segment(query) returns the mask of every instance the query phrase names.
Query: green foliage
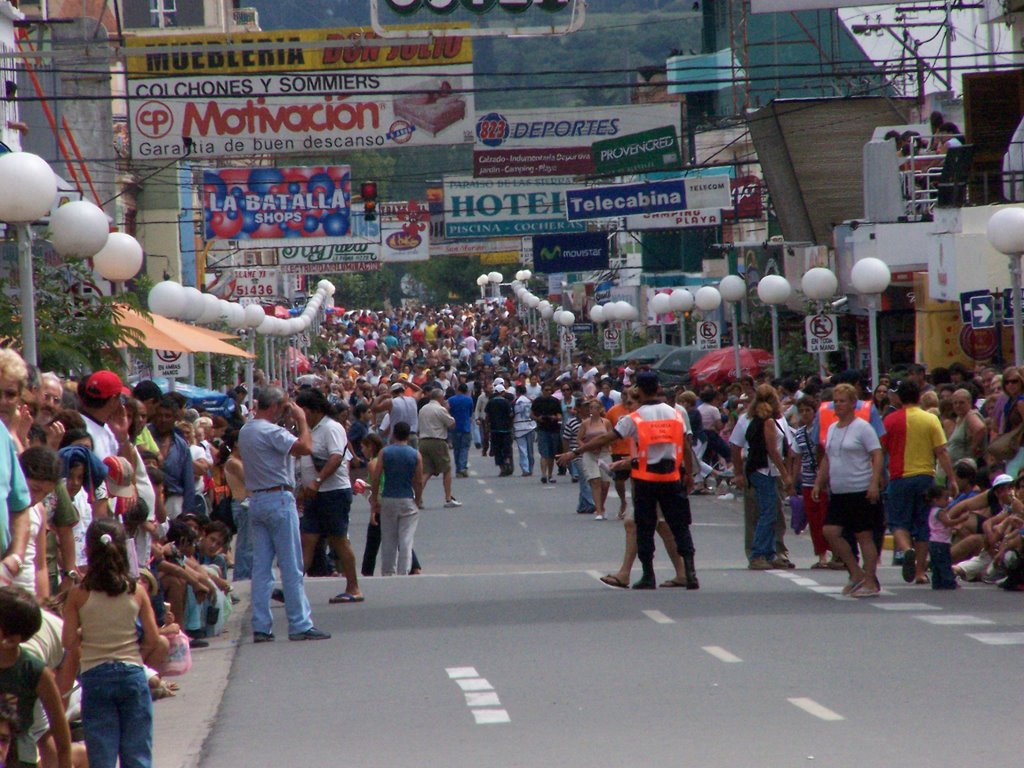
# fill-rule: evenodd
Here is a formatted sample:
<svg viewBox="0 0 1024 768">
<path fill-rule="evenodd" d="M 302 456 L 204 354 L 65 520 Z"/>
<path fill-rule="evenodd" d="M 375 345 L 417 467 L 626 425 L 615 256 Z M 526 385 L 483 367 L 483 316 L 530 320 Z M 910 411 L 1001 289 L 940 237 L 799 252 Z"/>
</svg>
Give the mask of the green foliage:
<svg viewBox="0 0 1024 768">
<path fill-rule="evenodd" d="M 107 367 L 120 367 L 121 363 L 116 348 L 121 343 L 130 343 L 136 339 L 134 332 L 118 327 L 114 321 L 114 298 L 83 293 L 83 287 L 94 284 L 94 276 L 84 261 L 71 261 L 60 266 L 47 265 L 42 259 L 37 259 L 34 271 L 38 362 L 43 369 L 66 372 Z M 17 290 L 16 277 L 12 277 L 13 285 L 0 278 L 0 336 L 21 340 L 21 300 Z M 116 297 L 116 302 L 145 313 L 137 294 L 129 292 Z"/>
<path fill-rule="evenodd" d="M 440 304 L 452 301 L 463 302 L 472 301 L 479 297 L 479 289 L 475 281 L 479 275 L 496 268 L 481 266 L 479 257 L 449 256 L 431 258 L 428 262 L 420 262 L 408 265 L 408 273 L 424 285 L 429 303 Z"/>
<path fill-rule="evenodd" d="M 386 265 L 380 271 L 337 275 L 330 278 L 337 288 L 334 298 L 335 304 L 349 309 L 360 308 L 379 308 L 383 306 L 384 301 L 389 299 L 396 288 L 398 280 L 395 270 Z"/>
</svg>

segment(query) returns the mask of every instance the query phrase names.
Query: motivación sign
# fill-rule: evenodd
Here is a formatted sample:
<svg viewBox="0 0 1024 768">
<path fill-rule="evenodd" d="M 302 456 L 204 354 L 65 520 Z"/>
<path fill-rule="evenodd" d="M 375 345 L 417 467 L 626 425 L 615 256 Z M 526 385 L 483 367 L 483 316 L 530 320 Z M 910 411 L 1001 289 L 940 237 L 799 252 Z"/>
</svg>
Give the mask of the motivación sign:
<svg viewBox="0 0 1024 768">
<path fill-rule="evenodd" d="M 592 146 L 592 161 L 597 173 L 613 175 L 670 170 L 678 168 L 682 163 L 677 129 L 673 124 L 596 142 Z"/>
<path fill-rule="evenodd" d="M 603 270 L 609 267 L 609 253 L 608 234 L 603 232 L 562 235 L 533 235 L 532 242 L 534 271 L 540 273 L 558 273 Z"/>
<path fill-rule="evenodd" d="M 568 190 L 566 194 L 566 204 L 567 216 L 570 221 L 580 221 L 682 210 L 686 209 L 686 195 L 684 179 L 671 180 Z"/>
<path fill-rule="evenodd" d="M 274 168 L 260 167 L 215 169 L 204 171 L 203 180 L 204 240 L 256 241 L 265 246 L 296 244 L 297 239 L 307 244 L 329 244 L 349 234 L 351 226 L 350 215 L 351 177 L 349 166 L 319 166 Z"/>
<path fill-rule="evenodd" d="M 597 151 L 598 145 L 615 144 L 607 153 L 608 157 L 633 155 L 641 149 L 647 152 L 651 143 L 630 139 L 631 135 L 642 136 L 653 132 L 646 130 L 661 125 L 650 149 L 651 158 L 664 143 L 662 134 L 666 132 L 675 141 L 680 117 L 678 104 L 652 104 L 580 109 L 573 107 L 531 110 L 499 110 L 478 115 L 475 126 L 474 175 L 479 178 L 563 175 L 590 175 L 602 170 Z M 647 162 L 642 170 L 660 170 L 679 167 L 679 148 L 675 142 L 675 155 L 664 163 Z M 619 143 L 633 142 L 620 148 Z"/>
<path fill-rule="evenodd" d="M 438 37 L 417 45 L 341 46 L 339 42 L 366 36 L 366 29 L 342 29 L 144 37 L 127 40 L 127 88 L 132 157 L 136 159 L 301 154 L 327 155 L 337 151 L 472 143 L 474 113 L 471 40 L 463 36 Z"/>
</svg>

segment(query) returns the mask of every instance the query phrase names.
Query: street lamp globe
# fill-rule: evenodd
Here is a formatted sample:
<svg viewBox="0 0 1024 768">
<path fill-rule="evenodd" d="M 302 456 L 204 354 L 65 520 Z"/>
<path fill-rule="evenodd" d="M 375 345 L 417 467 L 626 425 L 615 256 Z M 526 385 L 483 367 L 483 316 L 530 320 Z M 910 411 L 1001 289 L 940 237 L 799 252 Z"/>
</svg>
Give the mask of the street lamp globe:
<svg viewBox="0 0 1024 768">
<path fill-rule="evenodd" d="M 575 321 L 575 315 L 570 311 L 564 310 L 566 311 L 562 311 L 556 322 L 563 327 L 570 327 Z"/>
<path fill-rule="evenodd" d="M 228 302 L 228 325 L 233 329 L 239 330 L 247 327 L 247 321 L 245 308 L 238 304 L 233 302 Z"/>
<path fill-rule="evenodd" d="M 838 287 L 838 280 L 836 276 L 831 270 L 820 267 L 809 269 L 802 277 L 801 286 L 804 294 L 809 298 L 816 301 L 822 301 L 834 296 Z"/>
<path fill-rule="evenodd" d="M 476 284 L 480 287 L 484 287 L 488 285 L 489 281 L 488 276 L 482 273 L 476 280 Z"/>
<path fill-rule="evenodd" d="M 792 288 L 789 282 L 782 275 L 766 275 L 758 282 L 757 291 L 759 299 L 766 304 L 773 305 L 780 305 L 785 303 L 789 298 L 792 292 Z"/>
<path fill-rule="evenodd" d="M 670 305 L 672 310 L 676 312 L 688 312 L 694 307 L 694 296 L 690 291 L 684 288 L 673 290 L 670 296 Z"/>
<path fill-rule="evenodd" d="M 1017 207 L 1003 208 L 992 215 L 988 222 L 986 234 L 989 241 L 993 248 L 1006 255 L 1018 255 L 1024 252 L 1024 209 Z"/>
<path fill-rule="evenodd" d="M 527 281 L 531 279 L 532 277 L 532 271 L 527 269 L 522 271 L 523 276 L 521 280 Z"/>
<path fill-rule="evenodd" d="M 39 156 L 26 152 L 10 152 L 0 155 L 0 188 L 7 191 L 0 196 L 0 221 L 12 223 L 30 223 L 47 215 L 57 199 L 57 179 L 47 162 Z"/>
<path fill-rule="evenodd" d="M 639 313 L 636 307 L 625 301 L 616 302 L 618 309 L 618 319 L 625 321 L 634 321 L 639 317 Z"/>
<path fill-rule="evenodd" d="M 746 295 L 746 283 L 742 278 L 736 275 L 728 275 L 719 282 L 719 291 L 725 301 L 734 303 L 742 300 Z"/>
<path fill-rule="evenodd" d="M 602 324 L 607 319 L 604 307 L 600 305 L 593 305 L 589 311 L 589 319 L 596 324 Z"/>
<path fill-rule="evenodd" d="M 500 284 L 504 279 L 502 273 L 495 271 L 491 271 L 487 276 L 488 281 L 495 284 Z"/>
<path fill-rule="evenodd" d="M 94 269 L 105 279 L 112 282 L 121 282 L 132 279 L 141 269 L 143 262 L 143 250 L 138 241 L 130 235 L 119 232 L 113 232 L 108 235 L 106 243 L 100 251 L 93 256 Z"/>
<path fill-rule="evenodd" d="M 184 297 L 179 313 L 179 319 L 190 321 L 197 321 L 202 314 L 204 310 L 203 302 L 202 298 L 203 294 L 195 287 L 187 286 L 182 288 Z"/>
<path fill-rule="evenodd" d="M 264 322 L 268 316 L 260 305 L 256 304 L 250 304 L 243 307 L 245 321 L 244 322 L 245 327 L 258 329 Z"/>
<path fill-rule="evenodd" d="M 655 315 L 661 315 L 671 312 L 671 298 L 669 293 L 658 293 L 653 296 L 649 304 L 650 311 Z"/>
<path fill-rule="evenodd" d="M 177 317 L 180 309 L 185 300 L 185 294 L 180 285 L 172 280 L 164 280 L 151 287 L 146 302 L 149 306 L 149 312 L 166 317 Z"/>
<path fill-rule="evenodd" d="M 221 314 L 219 300 L 215 295 L 208 293 L 202 293 L 202 312 L 197 321 L 202 324 L 208 324 L 216 322 L 220 319 Z"/>
<path fill-rule="evenodd" d="M 855 263 L 851 272 L 851 279 L 854 287 L 859 293 L 868 295 L 881 294 L 887 289 L 891 281 L 891 273 L 887 264 L 878 258 L 872 257 L 866 257 Z"/>
<path fill-rule="evenodd" d="M 69 202 L 59 207 L 50 218 L 51 242 L 58 254 L 67 258 L 91 258 L 107 245 L 110 230 L 108 218 L 101 208 L 88 201 L 80 200 Z"/>
<path fill-rule="evenodd" d="M 530 294 L 526 297 L 525 302 L 529 308 L 534 309 L 538 307 L 541 301 L 539 297 L 533 294 Z"/>
<path fill-rule="evenodd" d="M 542 319 L 546 321 L 551 320 L 553 316 L 555 311 L 553 307 L 547 302 L 545 307 L 543 304 L 538 307 Z"/>
<path fill-rule="evenodd" d="M 694 298 L 696 306 L 702 311 L 712 311 L 718 308 L 721 304 L 722 296 L 718 289 L 712 286 L 703 286 L 697 290 Z"/>
</svg>

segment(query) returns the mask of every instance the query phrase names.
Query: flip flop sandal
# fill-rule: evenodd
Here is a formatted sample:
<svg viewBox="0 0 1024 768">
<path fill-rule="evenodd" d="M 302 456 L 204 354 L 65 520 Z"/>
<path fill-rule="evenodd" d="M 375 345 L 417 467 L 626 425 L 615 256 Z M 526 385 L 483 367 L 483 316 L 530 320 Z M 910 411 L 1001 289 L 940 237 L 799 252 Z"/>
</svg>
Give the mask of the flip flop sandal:
<svg viewBox="0 0 1024 768">
<path fill-rule="evenodd" d="M 360 596 L 356 596 L 349 593 L 343 593 L 329 599 L 329 604 L 341 604 L 360 603 L 365 601 L 365 597 L 361 595 Z"/>
<path fill-rule="evenodd" d="M 629 584 L 622 581 L 616 576 L 613 573 L 599 578 L 602 583 L 611 587 L 627 589 L 629 588 Z"/>
<path fill-rule="evenodd" d="M 855 598 L 874 598 L 879 596 L 881 590 L 878 588 L 866 587 L 862 584 L 850 594 Z"/>
<path fill-rule="evenodd" d="M 842 595 L 848 596 L 860 588 L 863 584 L 863 580 L 855 582 L 849 582 L 842 590 Z"/>
<path fill-rule="evenodd" d="M 686 588 L 689 584 L 685 581 L 681 582 L 675 579 L 671 579 L 662 583 L 659 587 L 666 588 Z"/>
<path fill-rule="evenodd" d="M 813 563 L 810 567 L 810 569 L 829 569 L 829 564 L 821 561 Z"/>
</svg>

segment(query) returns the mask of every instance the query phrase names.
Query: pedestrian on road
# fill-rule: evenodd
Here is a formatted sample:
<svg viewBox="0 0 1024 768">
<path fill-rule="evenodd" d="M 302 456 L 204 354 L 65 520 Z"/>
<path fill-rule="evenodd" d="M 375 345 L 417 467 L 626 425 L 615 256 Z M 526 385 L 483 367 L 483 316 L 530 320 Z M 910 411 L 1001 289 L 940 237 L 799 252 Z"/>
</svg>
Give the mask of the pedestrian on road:
<svg viewBox="0 0 1024 768">
<path fill-rule="evenodd" d="M 534 446 L 536 434 L 536 423 L 531 414 L 532 401 L 527 393 L 527 387 L 523 385 L 516 385 L 517 397 L 514 404 L 514 420 L 513 424 L 515 441 L 518 451 L 520 469 L 523 477 L 529 477 L 533 474 L 535 458 L 534 453 Z"/>
<path fill-rule="evenodd" d="M 415 449 L 418 441 L 418 397 L 414 397 L 406 392 L 413 392 L 420 393 L 420 387 L 411 381 L 395 381 L 391 385 L 388 393 L 383 394 L 377 397 L 372 406 L 372 410 L 375 414 L 386 413 L 390 416 L 389 421 L 392 427 L 391 438 L 390 442 L 394 442 L 393 425 L 402 420 L 410 426 L 410 443 Z"/>
<path fill-rule="evenodd" d="M 252 588 L 252 622 L 254 642 L 274 641 L 270 603 L 273 579 L 272 564 L 276 555 L 281 576 L 289 630 L 289 640 L 295 641 L 328 639 L 331 635 L 314 627 L 309 602 L 304 589 L 298 516 L 290 471 L 290 457 L 309 456 L 312 452 L 312 439 L 304 411 L 295 403 L 289 402 L 283 389 L 276 386 L 261 387 L 256 398 L 254 418 L 240 429 L 238 447 L 242 461 L 246 487 L 250 494 L 249 513 L 253 545 Z M 286 416 L 299 435 L 277 424 Z"/>
<path fill-rule="evenodd" d="M 371 489 L 370 505 L 372 513 L 378 517 L 381 529 L 381 548 L 382 572 L 383 576 L 407 575 L 411 572 L 413 542 L 418 522 L 423 480 L 423 461 L 421 455 L 409 445 L 410 432 L 408 423 L 398 422 L 392 426 L 392 444 L 384 448 L 379 461 L 371 465 L 370 485 Z"/>
<path fill-rule="evenodd" d="M 379 517 L 371 508 L 361 568 L 361 575 L 365 577 L 373 577 L 381 542 L 381 531 Z M 368 463 L 368 469 L 371 473 L 375 464 L 381 464 L 381 456 L 384 446 L 382 439 L 377 433 L 370 433 L 364 438 L 362 447 Z M 418 575 L 421 571 L 421 567 L 414 549 L 412 555 L 411 575 Z M 383 479 L 383 469 L 379 474 Z"/>
<path fill-rule="evenodd" d="M 611 475 L 607 465 L 611 462 L 610 449 L 606 448 L 601 450 L 584 454 L 581 459 L 583 482 L 590 485 L 595 507 L 594 520 L 604 521 L 605 517 L 605 503 L 611 483 Z M 604 416 L 604 409 L 599 398 L 589 400 L 588 417 L 582 422 L 578 435 L 579 442 L 584 443 L 593 438 L 611 431 L 614 427 Z"/>
<path fill-rule="evenodd" d="M 542 389 L 542 395 L 532 402 L 531 409 L 533 417 L 537 424 L 537 432 L 538 450 L 540 455 L 541 483 L 555 483 L 552 474 L 561 439 L 562 403 L 553 396 L 554 389 L 551 384 L 545 384 Z"/>
<path fill-rule="evenodd" d="M 513 422 L 514 413 L 512 401 L 507 397 L 505 385 L 498 382 L 493 389 L 493 394 L 488 401 L 485 409 L 489 430 L 490 441 L 496 465 L 500 468 L 500 477 L 508 476 L 513 473 L 512 454 Z"/>
<path fill-rule="evenodd" d="M 602 449 L 618 439 L 633 438 L 637 441 L 638 453 L 631 470 L 637 532 L 637 552 L 643 571 L 641 578 L 631 586 L 635 589 L 657 589 L 653 564 L 655 548 L 654 539 L 659 509 L 673 534 L 678 552 L 683 559 L 688 589 L 699 589 L 694 560 L 695 551 L 690 531 L 692 516 L 686 492 L 693 484 L 692 452 L 686 451 L 683 417 L 670 405 L 664 403 L 658 394 L 658 375 L 648 371 L 637 376 L 640 404 L 635 411 L 621 418 L 612 430 L 585 442 L 574 451 L 557 457 L 560 464 L 566 464 L 577 456 Z"/>
<path fill-rule="evenodd" d="M 440 388 L 434 388 L 429 391 L 427 403 L 420 409 L 419 416 L 420 439 L 419 446 L 423 469 L 423 486 L 420 496 L 430 478 L 437 475 L 442 477 L 446 508 L 460 507 L 461 503 L 452 494 L 452 467 L 451 456 L 447 440 L 449 432 L 456 424 L 454 417 L 449 413 L 444 390 Z"/>
<path fill-rule="evenodd" d="M 466 383 L 460 383 L 457 388 L 457 393 L 448 400 L 449 411 L 455 420 L 455 425 L 451 431 L 451 437 L 456 473 L 456 477 L 464 478 L 468 477 L 468 460 L 472 435 L 474 405 Z"/>
</svg>

